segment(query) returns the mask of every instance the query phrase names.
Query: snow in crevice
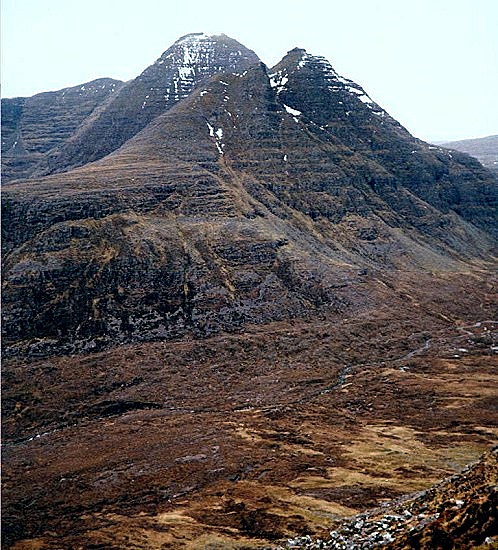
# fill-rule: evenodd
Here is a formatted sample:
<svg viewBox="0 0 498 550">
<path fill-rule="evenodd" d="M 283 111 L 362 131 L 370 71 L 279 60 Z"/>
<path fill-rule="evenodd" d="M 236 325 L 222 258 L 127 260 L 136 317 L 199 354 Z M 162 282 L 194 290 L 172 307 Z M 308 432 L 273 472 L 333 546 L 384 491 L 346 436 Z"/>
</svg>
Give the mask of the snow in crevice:
<svg viewBox="0 0 498 550">
<path fill-rule="evenodd" d="M 187 80 L 192 78 L 195 77 L 195 70 L 193 67 L 187 66 L 183 66 L 178 68 L 178 70 L 179 76 L 181 80 Z"/>
<path fill-rule="evenodd" d="M 208 127 L 210 136 L 211 138 L 212 136 L 215 140 L 215 144 L 218 151 L 222 156 L 224 154 L 224 150 L 223 150 L 225 146 L 222 140 L 223 136 L 223 132 L 222 128 L 218 128 L 216 131 L 214 128 L 207 120 L 206 123 Z"/>
<path fill-rule="evenodd" d="M 303 113 L 299 111 L 288 106 L 284 104 L 283 106 L 287 112 L 295 117 L 297 117 L 301 115 Z"/>
</svg>

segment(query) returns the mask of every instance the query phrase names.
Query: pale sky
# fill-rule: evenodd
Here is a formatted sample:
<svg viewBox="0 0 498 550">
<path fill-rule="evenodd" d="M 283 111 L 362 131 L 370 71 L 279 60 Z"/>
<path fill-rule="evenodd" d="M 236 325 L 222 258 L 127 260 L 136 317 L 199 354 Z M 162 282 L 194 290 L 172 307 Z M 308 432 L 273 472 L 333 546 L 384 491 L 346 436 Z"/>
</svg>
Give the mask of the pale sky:
<svg viewBox="0 0 498 550">
<path fill-rule="evenodd" d="M 29 96 L 39 92 L 59 89 L 103 77 L 127 80 L 137 76 L 181 36 L 193 32 L 229 35 L 255 51 L 268 66 L 274 65 L 293 47 L 302 47 L 312 54 L 325 56 L 339 73 L 361 85 L 369 95 L 417 137 L 429 141 L 452 140 L 498 134 L 498 0 L 249 0 L 245 2 L 224 0 L 2 0 L 2 97 Z"/>
</svg>

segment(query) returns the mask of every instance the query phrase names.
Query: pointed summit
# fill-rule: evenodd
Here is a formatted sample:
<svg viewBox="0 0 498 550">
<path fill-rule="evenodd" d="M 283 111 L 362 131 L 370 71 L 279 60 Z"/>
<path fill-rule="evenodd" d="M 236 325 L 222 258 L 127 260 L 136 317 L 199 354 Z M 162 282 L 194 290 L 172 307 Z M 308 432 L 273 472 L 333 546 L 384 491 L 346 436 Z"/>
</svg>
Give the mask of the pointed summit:
<svg viewBox="0 0 498 550">
<path fill-rule="evenodd" d="M 299 101 L 301 106 L 306 105 L 306 110 L 315 122 L 321 125 L 325 124 L 331 120 L 346 120 L 352 115 L 369 116 L 374 115 L 380 118 L 388 117 L 392 121 L 385 111 L 371 99 L 364 89 L 353 81 L 343 77 L 337 73 L 328 60 L 321 56 L 315 56 L 300 48 L 294 48 L 270 71 L 271 85 L 277 89 L 277 93 L 282 93 L 286 100 L 291 101 L 287 93 L 291 86 L 298 97 L 294 98 Z"/>
<path fill-rule="evenodd" d="M 76 167 L 99 159 L 119 148 L 122 144 L 135 135 L 159 115 L 167 111 L 179 101 L 187 96 L 199 83 L 220 72 L 239 73 L 260 62 L 256 54 L 235 40 L 225 35 L 211 36 L 201 33 L 196 33 L 181 37 L 153 64 L 146 69 L 134 80 L 127 83 L 103 109 L 85 125 L 80 130 L 71 140 L 53 154 L 49 166 L 45 173 L 59 172 L 70 167 Z"/>
</svg>

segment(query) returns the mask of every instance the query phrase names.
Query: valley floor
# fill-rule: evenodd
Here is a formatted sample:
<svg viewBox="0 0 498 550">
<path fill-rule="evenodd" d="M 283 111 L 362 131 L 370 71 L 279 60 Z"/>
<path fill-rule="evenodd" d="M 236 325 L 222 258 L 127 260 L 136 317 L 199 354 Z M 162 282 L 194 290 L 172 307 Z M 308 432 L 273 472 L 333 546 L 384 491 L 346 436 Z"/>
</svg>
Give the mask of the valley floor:
<svg viewBox="0 0 498 550">
<path fill-rule="evenodd" d="M 119 549 L 271 548 L 284 544 L 288 538 L 306 535 L 327 536 L 333 523 L 406 494 L 422 490 L 478 458 L 498 441 L 496 283 L 485 271 L 434 277 L 399 275 L 385 283 L 385 299 L 353 319 L 321 312 L 309 318 L 250 327 L 241 332 L 196 339 L 128 345 L 89 355 L 7 360 L 3 367 L 3 523 L 5 548 L 26 549 L 94 548 Z"/>
</svg>

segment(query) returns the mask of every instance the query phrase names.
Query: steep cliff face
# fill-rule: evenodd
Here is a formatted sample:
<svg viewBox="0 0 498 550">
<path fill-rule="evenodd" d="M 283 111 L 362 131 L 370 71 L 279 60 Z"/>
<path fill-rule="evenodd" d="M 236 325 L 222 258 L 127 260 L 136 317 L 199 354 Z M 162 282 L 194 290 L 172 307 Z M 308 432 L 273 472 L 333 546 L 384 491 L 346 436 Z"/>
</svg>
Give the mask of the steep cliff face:
<svg viewBox="0 0 498 550">
<path fill-rule="evenodd" d="M 496 219 L 494 210 L 498 199 L 496 180 L 473 159 L 457 152 L 430 145 L 412 137 L 403 127 L 374 102 L 359 85 L 338 75 L 329 63 L 321 57 L 311 56 L 303 50 L 292 50 L 272 71 L 272 84 L 282 102 L 300 112 L 317 139 L 326 142 L 337 148 L 339 156 L 360 156 L 364 166 L 356 166 L 356 171 L 362 174 L 372 188 L 399 211 L 399 190 L 403 188 L 445 214 L 452 211 L 476 225 L 496 233 Z M 403 214 L 411 216 L 409 207 Z"/>
<path fill-rule="evenodd" d="M 159 61 L 121 91 L 80 138 L 85 146 L 77 149 L 86 159 L 87 147 L 108 147 L 121 130 L 97 139 L 91 132 L 118 106 L 127 138 L 151 117 L 155 118 L 113 154 L 70 172 L 12 185 L 4 191 L 4 306 L 7 341 L 16 353 L 32 349 L 91 349 L 112 343 L 172 337 L 188 331 L 200 334 L 299 315 L 325 306 L 334 311 L 352 310 L 369 302 L 365 284 L 371 271 L 390 269 L 457 269 L 460 262 L 491 260 L 494 239 L 484 230 L 494 228 L 493 205 L 497 194 L 492 175 L 468 157 L 451 158 L 449 153 L 416 140 L 368 97 L 359 86 L 337 75 L 325 60 L 294 49 L 268 74 L 267 68 L 226 38 L 187 37 L 177 42 Z M 139 95 L 165 71 L 178 84 L 165 112 L 163 89 L 139 100 Z M 206 74 L 228 67 L 229 71 L 206 80 Z"/>
<path fill-rule="evenodd" d="M 27 98 L 2 99 L 2 179 L 4 183 L 11 180 L 25 178 L 46 169 L 48 160 L 55 149 L 66 143 L 88 117 L 119 91 L 122 82 L 113 79 L 103 78 L 87 83 L 53 92 L 46 92 Z"/>
</svg>

